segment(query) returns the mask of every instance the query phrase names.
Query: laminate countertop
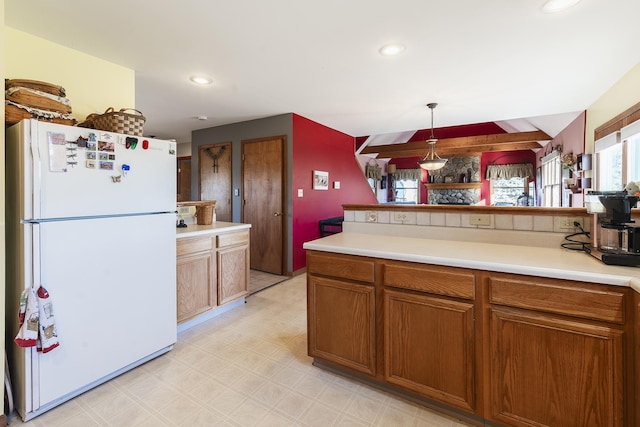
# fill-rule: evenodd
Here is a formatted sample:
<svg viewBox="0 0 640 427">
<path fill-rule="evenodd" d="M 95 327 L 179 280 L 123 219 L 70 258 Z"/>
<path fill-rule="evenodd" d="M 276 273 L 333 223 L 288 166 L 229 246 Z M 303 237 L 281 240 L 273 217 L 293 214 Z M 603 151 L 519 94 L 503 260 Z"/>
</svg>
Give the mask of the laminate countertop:
<svg viewBox="0 0 640 427">
<path fill-rule="evenodd" d="M 562 279 L 630 287 L 640 293 L 640 267 L 624 267 L 607 265 L 586 253 L 559 248 L 532 247 L 517 245 L 454 241 L 345 232 L 304 243 L 303 249 L 430 264 Z"/>
<path fill-rule="evenodd" d="M 178 239 L 190 237 L 196 237 L 206 235 L 212 235 L 238 231 L 251 228 L 251 224 L 237 223 L 218 221 L 216 221 L 209 225 L 188 224 L 186 228 L 176 228 L 176 238 Z"/>
</svg>

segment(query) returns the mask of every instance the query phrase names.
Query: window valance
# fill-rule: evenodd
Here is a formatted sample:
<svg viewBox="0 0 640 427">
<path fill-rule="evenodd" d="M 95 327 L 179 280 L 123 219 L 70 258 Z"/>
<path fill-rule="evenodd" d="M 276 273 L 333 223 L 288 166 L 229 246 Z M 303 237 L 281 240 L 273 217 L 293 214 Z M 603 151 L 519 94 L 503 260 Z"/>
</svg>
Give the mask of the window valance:
<svg viewBox="0 0 640 427">
<path fill-rule="evenodd" d="M 365 176 L 366 178 L 370 178 L 376 180 L 381 180 L 382 176 L 381 167 L 380 167 L 376 165 L 367 164 L 365 167 Z"/>
<path fill-rule="evenodd" d="M 490 165 L 488 165 L 486 173 L 486 179 L 491 180 L 501 179 L 506 180 L 517 177 L 522 178 L 534 176 L 534 169 L 532 163 L 525 163 L 523 164 Z"/>
<path fill-rule="evenodd" d="M 395 173 L 393 175 L 396 180 L 420 180 L 421 178 L 421 169 L 417 168 L 418 169 L 397 169 Z"/>
</svg>

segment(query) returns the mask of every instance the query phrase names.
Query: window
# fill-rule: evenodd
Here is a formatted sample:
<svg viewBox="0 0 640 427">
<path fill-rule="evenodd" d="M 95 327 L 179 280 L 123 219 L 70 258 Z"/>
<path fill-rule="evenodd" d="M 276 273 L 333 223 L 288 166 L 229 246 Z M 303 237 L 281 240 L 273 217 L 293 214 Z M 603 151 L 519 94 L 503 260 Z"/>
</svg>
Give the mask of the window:
<svg viewBox="0 0 640 427">
<path fill-rule="evenodd" d="M 549 207 L 561 207 L 561 192 L 562 174 L 561 169 L 560 154 L 557 150 L 542 159 L 541 169 L 542 181 L 542 206 Z"/>
<path fill-rule="evenodd" d="M 515 177 L 510 179 L 500 179 L 490 180 L 491 196 L 491 204 L 497 206 L 529 206 L 533 205 L 533 201 L 529 200 L 529 196 L 525 195 L 527 187 L 528 178 Z"/>
<path fill-rule="evenodd" d="M 418 188 L 419 181 L 415 179 L 400 179 L 395 181 L 395 201 L 398 203 L 402 203 L 417 204 L 419 196 L 419 186 Z"/>
<path fill-rule="evenodd" d="M 602 138 L 595 142 L 596 162 L 596 189 L 600 191 L 619 191 L 624 189 L 629 182 L 640 181 L 640 120 L 622 128 L 620 132 L 613 133 Z"/>
</svg>

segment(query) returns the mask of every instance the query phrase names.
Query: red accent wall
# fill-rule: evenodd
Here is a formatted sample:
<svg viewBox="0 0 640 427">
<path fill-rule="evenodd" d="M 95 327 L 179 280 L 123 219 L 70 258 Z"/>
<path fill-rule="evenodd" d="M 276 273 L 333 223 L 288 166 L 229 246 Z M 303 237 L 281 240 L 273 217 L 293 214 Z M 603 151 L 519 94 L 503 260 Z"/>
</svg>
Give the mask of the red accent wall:
<svg viewBox="0 0 640 427">
<path fill-rule="evenodd" d="M 302 246 L 304 242 L 320 237 L 318 220 L 343 215 L 342 204 L 376 204 L 377 201 L 355 157 L 354 148 L 355 141 L 353 137 L 293 113 L 292 128 L 293 151 L 292 158 L 292 229 L 292 249 L 293 261 L 292 266 L 294 272 L 306 266 L 306 255 Z M 329 190 L 312 190 L 312 178 L 314 169 L 329 172 Z M 334 181 L 340 181 L 340 189 L 333 189 Z M 303 197 L 298 197 L 298 189 L 303 189 Z"/>
<path fill-rule="evenodd" d="M 493 164 L 500 165 L 509 164 L 532 163 L 535 170 L 536 158 L 536 153 L 530 150 L 515 150 L 513 151 L 508 151 L 488 152 L 482 153 L 480 162 L 481 174 L 481 180 L 482 184 L 481 189 L 481 200 L 485 198 L 486 205 L 491 205 L 492 201 L 490 199 L 490 181 L 486 179 L 486 172 L 487 166 Z M 531 177 L 530 181 L 535 181 L 535 177 Z"/>
</svg>

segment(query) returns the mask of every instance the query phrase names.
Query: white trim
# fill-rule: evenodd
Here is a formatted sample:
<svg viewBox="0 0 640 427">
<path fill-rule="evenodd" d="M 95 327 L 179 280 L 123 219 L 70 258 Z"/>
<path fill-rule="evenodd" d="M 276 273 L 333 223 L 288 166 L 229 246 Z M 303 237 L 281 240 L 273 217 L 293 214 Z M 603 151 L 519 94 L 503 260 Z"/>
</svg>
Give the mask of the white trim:
<svg viewBox="0 0 640 427">
<path fill-rule="evenodd" d="M 606 136 L 596 141 L 595 142 L 595 151 L 596 153 L 604 150 L 615 145 L 616 144 L 621 143 L 622 139 L 621 138 L 621 132 L 617 131 Z"/>
<path fill-rule="evenodd" d="M 620 134 L 621 140 L 625 140 L 630 137 L 640 133 L 640 120 L 638 120 L 626 126 L 621 129 Z"/>
<path fill-rule="evenodd" d="M 540 159 L 541 163 L 546 163 L 560 156 L 560 151 L 556 150 L 553 150 L 552 152 L 544 156 Z"/>
</svg>

